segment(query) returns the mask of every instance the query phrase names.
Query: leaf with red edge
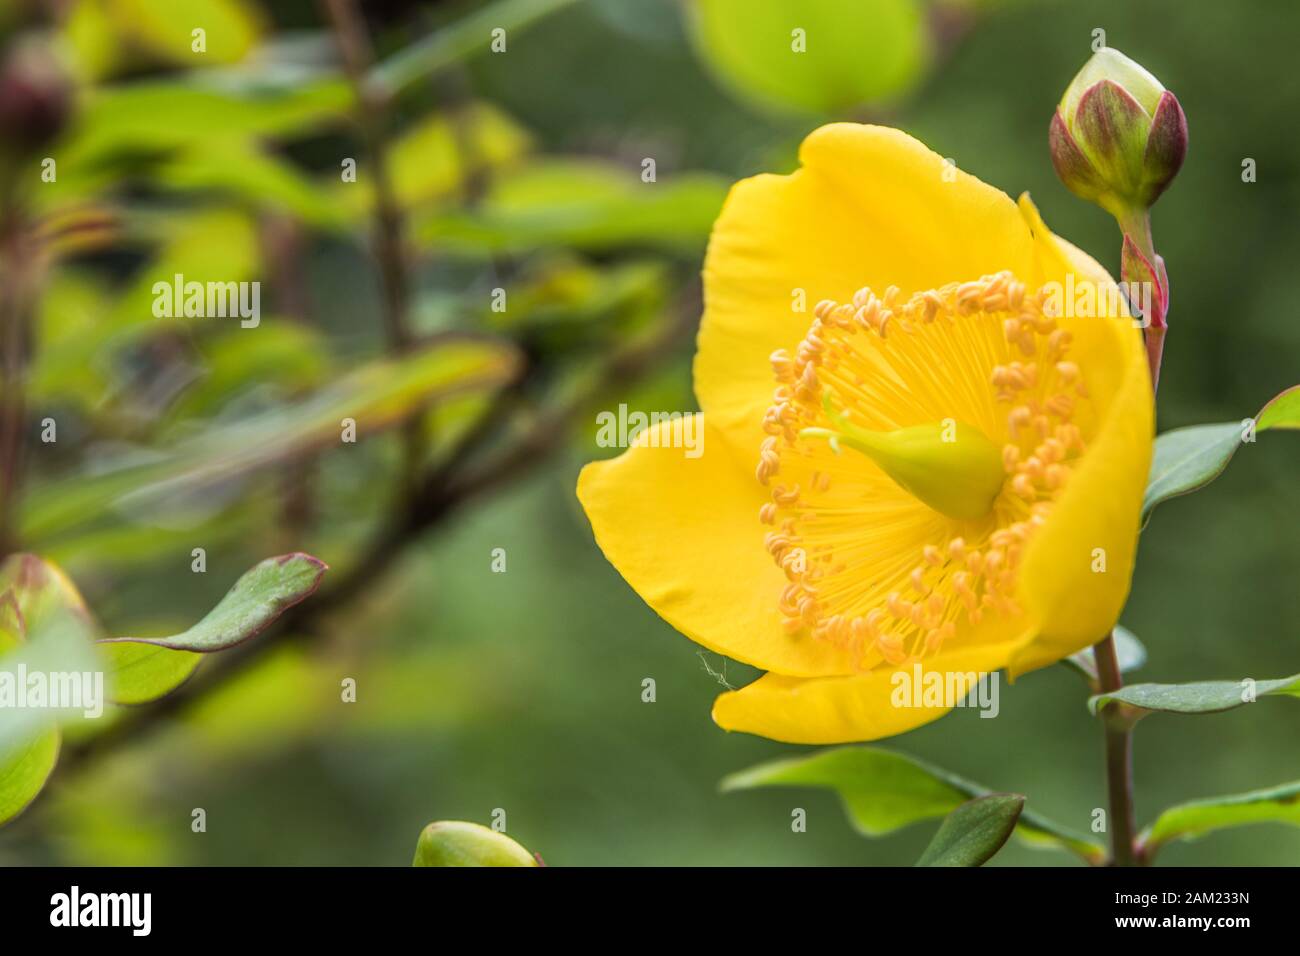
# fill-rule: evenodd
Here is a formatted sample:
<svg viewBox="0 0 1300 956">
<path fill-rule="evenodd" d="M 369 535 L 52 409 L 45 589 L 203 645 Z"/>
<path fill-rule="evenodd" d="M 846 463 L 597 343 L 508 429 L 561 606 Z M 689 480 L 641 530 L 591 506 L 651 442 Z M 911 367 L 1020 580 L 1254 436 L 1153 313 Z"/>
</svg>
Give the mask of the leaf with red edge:
<svg viewBox="0 0 1300 956">
<path fill-rule="evenodd" d="M 156 645 L 167 648 L 205 653 L 223 650 L 256 636 L 268 627 L 285 611 L 314 593 L 327 569 L 325 563 L 310 555 L 297 552 L 266 559 L 244 574 L 212 611 L 191 628 L 179 634 L 160 638 L 126 637 L 104 639 L 101 644 L 128 642 Z"/>
</svg>

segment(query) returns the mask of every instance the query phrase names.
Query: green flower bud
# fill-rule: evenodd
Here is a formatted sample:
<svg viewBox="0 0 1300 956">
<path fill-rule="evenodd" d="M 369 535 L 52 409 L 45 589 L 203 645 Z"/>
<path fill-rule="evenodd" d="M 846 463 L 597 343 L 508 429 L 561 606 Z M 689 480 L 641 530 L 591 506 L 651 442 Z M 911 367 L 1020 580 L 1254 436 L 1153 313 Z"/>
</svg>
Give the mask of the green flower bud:
<svg viewBox="0 0 1300 956">
<path fill-rule="evenodd" d="M 1184 162 L 1187 146 L 1187 120 L 1175 96 L 1144 68 L 1115 49 L 1104 48 L 1096 53 L 1070 83 L 1052 120 L 1049 134 L 1052 160 L 1059 177 L 1074 194 L 1098 204 L 1120 219 L 1148 210 L 1172 180 Z"/>
<path fill-rule="evenodd" d="M 535 867 L 540 865 L 538 860 L 519 844 L 503 834 L 478 824 L 458 821 L 440 821 L 428 825 L 422 832 L 418 841 L 413 867 Z"/>
</svg>

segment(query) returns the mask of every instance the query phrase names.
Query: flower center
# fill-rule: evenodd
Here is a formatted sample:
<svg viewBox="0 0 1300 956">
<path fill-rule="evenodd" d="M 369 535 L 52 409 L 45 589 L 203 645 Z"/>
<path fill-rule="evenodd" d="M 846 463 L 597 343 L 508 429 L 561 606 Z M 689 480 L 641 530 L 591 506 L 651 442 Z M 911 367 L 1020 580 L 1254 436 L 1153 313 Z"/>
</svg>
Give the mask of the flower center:
<svg viewBox="0 0 1300 956">
<path fill-rule="evenodd" d="M 1049 314 L 1052 295 L 1046 287 L 1032 294 L 1011 273 L 1004 272 L 903 297 L 895 286 L 878 296 L 864 287 L 848 303 L 820 302 L 807 334 L 792 354 L 782 349 L 771 356 L 778 387 L 763 422 L 766 434 L 755 476 L 772 491 L 759 519 L 772 527 L 764 543 L 788 579 L 778 601 L 788 629 L 849 647 L 858 666 L 898 665 L 935 653 L 961 630 L 979 625 L 987 615 L 1016 615 L 1016 575 L 1025 544 L 1048 514 L 1083 452 L 1096 420 L 1080 368 L 1068 359 L 1072 336 Z"/>
</svg>

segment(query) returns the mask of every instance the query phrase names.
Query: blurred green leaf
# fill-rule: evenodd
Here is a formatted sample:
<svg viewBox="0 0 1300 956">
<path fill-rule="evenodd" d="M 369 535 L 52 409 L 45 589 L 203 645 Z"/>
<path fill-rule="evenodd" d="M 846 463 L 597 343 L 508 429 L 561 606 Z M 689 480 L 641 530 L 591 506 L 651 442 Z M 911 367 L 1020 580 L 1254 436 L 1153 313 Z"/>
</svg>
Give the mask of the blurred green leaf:
<svg viewBox="0 0 1300 956">
<path fill-rule="evenodd" d="M 60 733 L 56 726 L 41 731 L 31 742 L 0 756 L 0 827 L 21 813 L 40 792 L 57 762 L 60 745 Z"/>
<path fill-rule="evenodd" d="M 313 180 L 288 162 L 248 141 L 226 138 L 183 148 L 162 162 L 152 173 L 151 181 L 163 187 L 188 192 L 210 192 L 237 197 L 253 208 L 285 212 L 321 229 L 338 230 L 349 224 L 349 217 Z"/>
<path fill-rule="evenodd" d="M 313 79 L 270 87 L 221 84 L 213 77 L 191 78 L 184 81 L 140 81 L 88 91 L 79 122 L 63 149 L 56 155 L 60 179 L 46 190 L 50 200 L 78 195 L 101 168 L 129 154 L 154 154 L 176 148 L 254 137 L 290 137 L 346 120 L 354 96 L 343 77 L 327 75 Z"/>
<path fill-rule="evenodd" d="M 834 790 L 840 797 L 852 825 L 860 833 L 874 838 L 917 822 L 944 816 L 971 798 L 987 796 L 993 791 L 908 756 L 871 747 L 843 747 L 822 750 L 807 757 L 771 761 L 725 777 L 720 786 L 724 792 L 779 785 L 808 786 Z M 1033 813 L 1021 813 L 1016 834 L 1029 845 L 1067 849 L 1094 863 L 1105 855 L 1095 843 Z"/>
<path fill-rule="evenodd" d="M 215 426 L 182 439 L 164 449 L 122 456 L 88 473 L 34 487 L 24 503 L 24 533 L 26 540 L 38 540 L 66 531 L 114 506 L 156 509 L 160 501 L 179 500 L 199 489 L 331 444 L 340 445 L 344 418 L 355 422 L 357 440 L 365 439 L 447 398 L 496 388 L 511 378 L 518 359 L 511 348 L 499 342 L 468 337 L 449 337 L 401 359 L 382 359 L 363 366 L 311 397 L 234 423 Z M 255 328 L 243 331 L 255 336 Z"/>
<path fill-rule="evenodd" d="M 33 737 L 23 742 L 0 745 L 0 826 L 17 816 L 42 789 L 57 760 L 60 744 L 58 727 L 48 726 L 36 730 Z M 7 656 L 25 643 L 25 625 L 14 590 L 10 589 L 0 594 L 0 674 L 16 673 L 15 662 Z"/>
<path fill-rule="evenodd" d="M 1092 696 L 1087 703 L 1094 716 L 1107 703 L 1115 700 L 1145 711 L 1190 714 L 1216 713 L 1236 708 L 1259 697 L 1276 695 L 1300 697 L 1300 673 L 1289 677 L 1274 680 L 1254 681 L 1212 681 L 1177 684 L 1161 684 L 1153 683 L 1129 685 L 1117 690 Z"/>
<path fill-rule="evenodd" d="M 101 0 L 79 0 L 69 5 L 61 23 L 62 39 L 71 53 L 70 60 L 78 71 L 88 79 L 95 80 L 107 75 L 116 63 L 120 53 L 120 43 L 115 31 L 112 19 Z"/>
<path fill-rule="evenodd" d="M 108 377 L 96 356 L 94 343 L 102 341 L 106 333 L 106 315 L 109 292 L 100 281 L 86 274 L 65 269 L 53 274 L 39 305 L 37 315 L 39 326 L 41 348 L 35 355 L 30 373 L 29 388 L 33 402 L 41 405 L 57 402 L 73 405 L 84 413 L 92 413 L 101 402 L 108 387 Z"/>
<path fill-rule="evenodd" d="M 471 176 L 489 176 L 522 157 L 531 144 L 526 131 L 502 111 L 488 103 L 470 103 L 459 107 L 452 113 L 430 115 L 417 122 L 392 141 L 387 150 L 387 162 L 392 190 L 399 205 L 406 209 L 453 196 L 467 187 Z M 333 191 L 336 201 L 354 217 L 367 214 L 373 201 L 373 179 L 362 160 L 355 183 L 337 182 Z"/>
<path fill-rule="evenodd" d="M 170 412 L 175 420 L 210 416 L 222 410 L 244 390 L 273 388 L 284 394 L 302 393 L 324 384 L 333 367 L 328 343 L 318 327 L 270 315 L 258 328 L 255 348 L 250 348 L 246 330 L 236 326 L 206 336 L 195 345 L 201 353 L 202 377 L 183 392 Z"/>
<path fill-rule="evenodd" d="M 42 347 L 36 355 L 32 375 L 33 394 L 42 401 L 68 403 L 88 417 L 108 420 L 118 411 L 114 402 L 119 384 L 114 360 L 117 354 L 142 337 L 184 323 L 208 323 L 207 319 L 157 318 L 153 313 L 155 282 L 172 282 L 178 273 L 188 280 L 234 282 L 251 280 L 261 267 L 259 242 L 254 217 L 235 209 L 203 208 L 193 212 L 173 215 L 160 225 L 161 241 L 152 259 L 139 268 L 115 301 L 103 283 L 89 273 L 64 269 L 56 272 L 39 310 Z M 269 346 L 283 333 L 267 331 L 272 324 L 265 315 L 255 334 L 265 334 Z M 247 348 L 247 337 L 241 340 L 244 363 L 257 364 L 257 350 Z M 240 320 L 227 320 L 236 327 Z"/>
<path fill-rule="evenodd" d="M 310 596 L 316 589 L 327 568 L 318 558 L 302 553 L 293 553 L 265 559 L 243 575 L 213 610 L 195 625 L 183 633 L 159 638 L 125 637 L 103 639 L 100 644 L 128 642 L 206 653 L 223 650 L 256 636 L 272 623 L 286 610 Z"/>
<path fill-rule="evenodd" d="M 1113 634 L 1118 664 L 1121 674 L 1135 670 L 1144 665 L 1147 659 L 1147 650 L 1134 634 L 1126 628 L 1117 625 L 1114 629 Z M 1098 679 L 1095 658 L 1092 648 L 1088 648 L 1066 658 L 1061 662 L 1076 669 L 1093 683 Z"/>
<path fill-rule="evenodd" d="M 928 56 L 928 39 L 925 6 L 917 0 L 858 0 L 847 4 L 839 0 L 692 0 L 693 37 L 700 56 L 724 84 L 746 100 L 769 109 L 802 111 L 815 114 L 843 113 L 861 105 L 899 96 L 911 89 L 922 77 Z"/>
<path fill-rule="evenodd" d="M 1204 487 L 1223 472 L 1247 433 L 1244 423 L 1228 422 L 1175 429 L 1158 436 L 1141 512 L 1144 525 L 1156 505 L 1166 500 Z M 1300 386 L 1293 386 L 1271 399 L 1255 417 L 1255 433 L 1273 428 L 1300 429 Z"/>
<path fill-rule="evenodd" d="M 151 0 L 113 0 L 102 5 L 115 29 L 134 45 L 145 49 L 167 62 L 189 66 L 200 56 L 210 63 L 232 62 L 243 58 L 257 41 L 262 31 L 262 25 L 255 6 L 243 0 L 167 0 L 166 4 Z M 205 32 L 203 53 L 194 52 L 192 31 L 201 27 Z"/>
<path fill-rule="evenodd" d="M 918 861 L 916 866 L 939 867 L 979 867 L 993 857 L 1003 846 L 1014 830 L 1026 800 L 1022 795 L 995 793 L 963 803 L 945 817 L 937 833 Z"/>
<path fill-rule="evenodd" d="M 1272 822 L 1300 825 L 1300 781 L 1271 788 L 1234 795 L 1192 801 L 1171 807 L 1162 812 L 1151 827 L 1143 834 L 1141 841 L 1150 853 L 1174 839 L 1192 840 L 1212 831 L 1229 827 Z"/>
<path fill-rule="evenodd" d="M 82 596 L 74 583 L 60 568 L 34 554 L 20 553 L 9 556 L 0 566 L 0 603 L 16 607 L 23 628 L 19 643 L 31 646 L 56 625 L 65 625 L 72 636 L 87 645 L 100 635 Z"/>
<path fill-rule="evenodd" d="M 477 254 L 484 250 L 516 252 L 539 247 L 560 245 L 599 252 L 629 245 L 695 254 L 703 248 L 728 190 L 723 178 L 703 173 L 661 174 L 658 182 L 642 183 L 639 172 L 596 160 L 542 160 L 496 180 L 482 203 L 474 211 L 441 211 L 419 219 L 412 232 L 424 242 Z"/>
<path fill-rule="evenodd" d="M 238 760 L 280 750 L 287 745 L 320 732 L 341 707 L 337 663 L 316 654 L 309 654 L 300 646 L 290 643 L 271 648 L 254 667 L 248 668 L 193 700 L 189 709 L 188 740 L 198 740 L 208 758 Z"/>
<path fill-rule="evenodd" d="M 663 262 L 636 261 L 598 267 L 571 255 L 562 253 L 536 257 L 506 286 L 508 309 L 494 312 L 490 303 L 483 306 L 482 321 L 488 325 L 517 331 L 523 329 L 545 336 L 547 346 L 569 349 L 595 348 L 623 338 L 641 321 L 661 312 L 670 292 L 671 273 Z"/>
<path fill-rule="evenodd" d="M 536 867 L 539 863 L 527 850 L 504 834 L 478 824 L 458 821 L 441 821 L 430 824 L 420 833 L 412 866 L 417 867 Z"/>
<path fill-rule="evenodd" d="M 141 643 L 105 641 L 97 645 L 103 657 L 109 698 L 115 703 L 129 705 L 141 704 L 166 695 L 189 679 L 202 659 L 201 654 Z"/>
<path fill-rule="evenodd" d="M 4 646 L 0 646 L 0 678 L 16 693 L 31 686 L 21 675 L 81 674 L 93 676 L 101 670 L 92 642 L 99 633 L 73 583 L 56 567 L 32 554 L 15 554 L 0 565 L 0 602 L 5 608 Z M 0 762 L 21 748 L 26 748 L 63 719 L 78 719 L 103 706 L 104 700 L 90 700 L 96 689 L 82 684 L 77 688 L 79 701 L 45 700 L 44 706 L 0 706 Z M 13 627 L 14 620 L 21 620 L 21 626 Z"/>
<path fill-rule="evenodd" d="M 260 266 L 260 248 L 255 217 L 248 212 L 230 208 L 209 207 L 169 218 L 163 225 L 163 240 L 152 259 L 137 270 L 135 277 L 114 305 L 102 343 L 109 336 L 121 340 L 129 330 L 142 326 L 153 328 L 162 323 L 181 323 L 192 320 L 181 318 L 159 318 L 154 315 L 155 283 L 171 283 L 178 273 L 188 281 L 238 282 L 253 279 Z"/>
</svg>

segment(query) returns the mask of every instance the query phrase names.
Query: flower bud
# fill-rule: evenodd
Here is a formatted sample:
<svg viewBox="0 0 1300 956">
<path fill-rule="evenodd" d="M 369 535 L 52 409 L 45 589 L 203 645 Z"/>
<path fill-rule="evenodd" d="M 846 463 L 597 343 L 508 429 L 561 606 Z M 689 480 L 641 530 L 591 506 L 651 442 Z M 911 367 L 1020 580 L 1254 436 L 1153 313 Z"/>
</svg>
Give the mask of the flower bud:
<svg viewBox="0 0 1300 956">
<path fill-rule="evenodd" d="M 30 37 L 16 41 L 5 51 L 0 61 L 0 141 L 7 151 L 27 155 L 46 146 L 60 134 L 66 125 L 72 110 L 73 84 L 57 54 L 47 41 Z"/>
<path fill-rule="evenodd" d="M 1097 203 L 1120 219 L 1149 208 L 1173 179 L 1184 161 L 1187 145 L 1187 120 L 1175 96 L 1144 68 L 1115 49 L 1104 48 L 1094 54 L 1069 85 L 1050 125 L 1050 144 L 1053 163 L 1060 179 L 1077 196 Z"/>
<path fill-rule="evenodd" d="M 458 821 L 439 821 L 428 825 L 422 832 L 418 841 L 413 867 L 536 867 L 540 862 L 523 847 L 503 834 L 478 824 Z"/>
</svg>

